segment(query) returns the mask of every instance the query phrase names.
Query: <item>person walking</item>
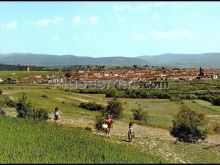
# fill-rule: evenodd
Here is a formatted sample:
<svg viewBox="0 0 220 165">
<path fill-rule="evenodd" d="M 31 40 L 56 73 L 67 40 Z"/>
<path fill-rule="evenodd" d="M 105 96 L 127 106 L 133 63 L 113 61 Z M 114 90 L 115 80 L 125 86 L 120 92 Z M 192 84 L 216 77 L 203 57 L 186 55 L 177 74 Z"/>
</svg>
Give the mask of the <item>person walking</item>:
<svg viewBox="0 0 220 165">
<path fill-rule="evenodd" d="M 60 118 L 60 113 L 58 107 L 55 107 L 55 109 L 53 113 L 53 118 L 55 123 L 58 123 L 58 121 Z"/>
<path fill-rule="evenodd" d="M 112 115 L 108 114 L 105 120 L 105 122 L 107 125 L 108 126 L 106 130 L 106 137 L 111 137 L 111 129 L 113 121 L 111 116 Z"/>
<path fill-rule="evenodd" d="M 135 136 L 133 128 L 133 123 L 129 123 L 128 130 L 128 140 L 130 143 Z"/>
</svg>

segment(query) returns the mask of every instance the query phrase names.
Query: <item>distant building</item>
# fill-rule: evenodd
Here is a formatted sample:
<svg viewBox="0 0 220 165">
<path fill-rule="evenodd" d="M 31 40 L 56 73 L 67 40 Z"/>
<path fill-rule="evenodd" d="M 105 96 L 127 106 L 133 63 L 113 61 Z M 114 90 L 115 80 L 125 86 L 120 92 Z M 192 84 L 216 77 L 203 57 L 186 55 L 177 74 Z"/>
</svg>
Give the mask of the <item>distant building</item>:
<svg viewBox="0 0 220 165">
<path fill-rule="evenodd" d="M 30 69 L 28 65 L 27 67 L 27 71 L 30 71 Z"/>
</svg>

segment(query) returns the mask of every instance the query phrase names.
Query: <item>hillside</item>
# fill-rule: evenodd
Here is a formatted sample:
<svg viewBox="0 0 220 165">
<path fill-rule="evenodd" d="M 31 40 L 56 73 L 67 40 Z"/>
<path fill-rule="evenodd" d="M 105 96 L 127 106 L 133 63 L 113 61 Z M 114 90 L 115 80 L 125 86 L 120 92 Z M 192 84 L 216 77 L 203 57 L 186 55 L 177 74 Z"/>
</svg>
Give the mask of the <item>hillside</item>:
<svg viewBox="0 0 220 165">
<path fill-rule="evenodd" d="M 89 131 L 83 130 L 77 128 L 73 128 L 56 125 L 44 122 L 40 122 L 14 118 L 0 117 L 0 133 L 1 149 L 0 162 L 3 163 L 158 163 L 162 160 L 156 156 L 150 154 L 146 152 L 139 151 L 132 147 L 126 146 L 122 144 L 117 144 L 104 139 L 96 135 L 91 134 Z"/>
<path fill-rule="evenodd" d="M 162 66 L 162 65 L 166 66 L 185 67 L 198 67 L 203 66 L 201 67 L 216 68 L 220 68 L 220 53 L 213 53 L 195 54 L 176 54 L 168 53 L 170 54 L 166 54 L 151 56 L 147 56 L 147 55 L 137 57 L 143 60 L 147 61 L 152 65 L 157 65 Z"/>
<path fill-rule="evenodd" d="M 23 65 L 48 66 L 60 66 L 83 65 L 108 65 L 119 66 L 146 65 L 180 67 L 197 67 L 220 68 L 220 53 L 215 53 L 193 54 L 174 54 L 170 53 L 166 54 L 150 56 L 146 55 L 133 58 L 129 57 L 119 57 L 121 56 L 113 57 L 101 57 L 97 58 L 89 57 L 82 57 L 71 55 L 52 55 L 38 54 L 34 54 L 26 53 L 28 54 L 16 53 L 9 54 L 0 54 L 0 64 Z"/>
<path fill-rule="evenodd" d="M 91 64 L 96 65 L 127 65 L 125 66 L 137 64 L 138 65 L 145 65 L 148 63 L 138 58 L 118 57 L 102 57 L 98 58 L 86 57 L 80 57 L 72 55 L 63 55 L 61 56 L 57 55 L 53 55 L 33 54 L 26 54 L 14 53 L 12 54 L 0 54 L 0 63 L 5 64 L 13 64 L 18 65 L 16 64 L 25 65 L 46 66 L 60 66 L 81 65 L 87 65 Z"/>
</svg>

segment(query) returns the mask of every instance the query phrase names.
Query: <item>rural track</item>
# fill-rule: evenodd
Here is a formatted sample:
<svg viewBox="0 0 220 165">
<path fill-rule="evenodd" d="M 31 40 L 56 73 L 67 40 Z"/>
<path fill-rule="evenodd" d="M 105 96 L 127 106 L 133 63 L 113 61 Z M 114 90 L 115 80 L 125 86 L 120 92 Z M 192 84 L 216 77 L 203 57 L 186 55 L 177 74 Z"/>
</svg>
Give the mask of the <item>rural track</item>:
<svg viewBox="0 0 220 165">
<path fill-rule="evenodd" d="M 120 144 L 122 143 L 128 145 L 133 146 L 137 148 L 146 152 L 150 152 L 159 156 L 172 163 L 193 163 L 190 161 L 185 159 L 186 156 L 182 153 L 176 153 L 174 148 L 172 147 L 176 141 L 176 139 L 170 135 L 168 130 L 164 129 L 134 124 L 135 137 L 133 141 L 129 143 L 127 141 L 127 135 L 128 123 L 121 121 L 117 121 L 115 120 L 113 124 L 112 133 L 112 138 L 108 139 Z M 95 126 L 95 120 L 90 118 L 86 116 L 80 118 L 80 117 L 67 116 L 64 114 L 62 114 L 59 124 L 70 127 L 76 127 L 85 129 L 86 128 L 91 128 L 92 133 L 103 136 L 105 139 L 105 133 L 96 130 L 94 126 Z M 216 145 L 220 145 L 220 140 L 219 135 L 209 135 L 207 139 L 203 142 L 201 142 L 201 145 L 209 147 Z M 6 108 L 6 116 L 16 117 L 16 113 L 15 108 Z M 52 122 L 52 120 L 48 120 L 48 122 Z"/>
</svg>

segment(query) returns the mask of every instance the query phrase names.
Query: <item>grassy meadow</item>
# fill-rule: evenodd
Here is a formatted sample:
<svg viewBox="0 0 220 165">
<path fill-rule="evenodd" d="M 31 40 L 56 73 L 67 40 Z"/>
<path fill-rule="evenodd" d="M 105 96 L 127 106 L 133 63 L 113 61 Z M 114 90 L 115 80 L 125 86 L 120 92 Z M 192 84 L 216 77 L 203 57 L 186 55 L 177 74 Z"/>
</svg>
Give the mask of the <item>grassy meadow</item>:
<svg viewBox="0 0 220 165">
<path fill-rule="evenodd" d="M 21 119 L 12 118 L 6 117 L 0 117 L 0 142 L 0 153 L 1 151 L 0 159 L 0 163 L 156 163 L 165 162 L 160 158 L 147 152 L 143 152 L 138 150 L 133 147 L 126 146 L 122 144 L 116 144 L 105 138 L 92 134 L 89 131 L 76 128 L 71 128 L 52 124 L 44 122 L 39 122 Z"/>
<path fill-rule="evenodd" d="M 102 94 L 83 94 L 75 93 L 57 89 L 48 89 L 44 86 L 40 87 L 38 86 L 34 86 L 29 88 L 26 86 L 10 86 L 8 87 L 4 86 L 0 86 L 0 89 L 3 89 L 4 94 L 5 93 L 13 99 L 17 101 L 20 96 L 24 93 L 35 108 L 46 108 L 50 114 L 57 105 L 61 111 L 63 116 L 68 117 L 86 117 L 92 119 L 100 112 L 95 111 L 91 111 L 77 107 L 81 102 L 85 102 L 94 101 L 99 104 L 106 105 L 111 98 L 107 98 Z M 140 105 L 144 111 L 148 112 L 149 117 L 149 121 L 148 125 L 154 127 L 169 129 L 172 124 L 173 117 L 178 113 L 182 104 L 186 105 L 198 112 L 206 114 L 209 120 L 210 124 L 214 124 L 215 122 L 219 121 L 220 113 L 220 106 L 214 106 L 210 103 L 205 101 L 199 100 L 184 100 L 181 102 L 174 102 L 167 99 L 140 99 L 122 98 L 117 99 L 123 104 L 124 109 L 122 121 L 128 122 L 133 119 L 132 111 L 131 110 L 138 107 Z M 46 94 L 47 98 L 41 97 Z"/>
<path fill-rule="evenodd" d="M 39 75 L 44 76 L 50 75 L 54 73 L 53 71 L 0 71 L 0 78 L 5 79 L 9 77 L 19 79 L 31 76 L 35 76 Z"/>
<path fill-rule="evenodd" d="M 179 162 L 204 163 L 219 163 L 219 152 L 218 143 L 212 147 L 207 147 L 204 141 L 204 145 L 180 143 L 175 144 L 168 131 L 172 125 L 172 121 L 175 115 L 180 111 L 180 107 L 184 104 L 198 112 L 206 114 L 209 120 L 209 127 L 219 121 L 220 117 L 219 106 L 214 106 L 208 102 L 200 100 L 184 100 L 175 102 L 167 99 L 141 99 L 121 98 L 117 99 L 123 104 L 124 109 L 123 114 L 123 118 L 115 122 L 113 129 L 114 136 L 109 140 L 93 130 L 95 117 L 99 112 L 95 111 L 91 111 L 78 107 L 81 102 L 85 102 L 94 101 L 99 104 L 106 105 L 111 98 L 106 98 L 104 94 L 82 94 L 64 91 L 63 89 L 50 87 L 46 85 L 39 85 L 1 84 L 0 90 L 3 90 L 3 96 L 0 96 L 0 101 L 5 94 L 16 101 L 24 93 L 34 108 L 44 108 L 51 114 L 55 107 L 58 106 L 61 112 L 61 116 L 62 124 L 55 125 L 49 122 L 39 122 L 7 117 L 0 117 L 0 149 L 0 163 L 151 163 L 170 162 L 175 163 Z M 146 127 L 138 126 L 137 130 L 137 136 L 132 143 L 125 143 L 127 126 L 128 122 L 133 121 L 133 116 L 131 110 L 140 106 L 149 114 L 149 122 Z M 4 107 L 6 114 L 11 114 L 15 115 L 15 108 Z M 212 133 L 211 141 L 216 142 L 216 139 L 220 142 L 218 134 Z M 89 130 L 85 130 L 88 126 Z"/>
</svg>

